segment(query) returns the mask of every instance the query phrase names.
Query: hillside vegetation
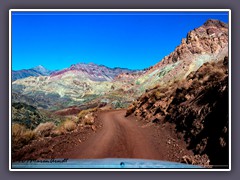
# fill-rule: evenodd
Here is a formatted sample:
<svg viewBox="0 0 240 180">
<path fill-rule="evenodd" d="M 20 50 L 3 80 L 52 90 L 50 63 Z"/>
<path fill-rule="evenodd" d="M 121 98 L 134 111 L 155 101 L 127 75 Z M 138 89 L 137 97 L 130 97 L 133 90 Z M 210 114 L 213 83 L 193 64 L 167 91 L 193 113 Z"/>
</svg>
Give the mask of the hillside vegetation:
<svg viewBox="0 0 240 180">
<path fill-rule="evenodd" d="M 126 115 L 134 114 L 144 121 L 162 124 L 169 122 L 175 125 L 175 131 L 185 140 L 188 145 L 188 148 L 192 150 L 197 155 L 202 155 L 206 154 L 209 158 L 212 165 L 221 165 L 228 164 L 228 141 L 229 135 L 228 118 L 228 57 L 225 57 L 224 60 L 204 64 L 195 72 L 190 73 L 185 80 L 175 82 L 170 85 L 162 86 L 157 86 L 154 88 L 149 90 L 137 99 L 128 109 Z"/>
</svg>

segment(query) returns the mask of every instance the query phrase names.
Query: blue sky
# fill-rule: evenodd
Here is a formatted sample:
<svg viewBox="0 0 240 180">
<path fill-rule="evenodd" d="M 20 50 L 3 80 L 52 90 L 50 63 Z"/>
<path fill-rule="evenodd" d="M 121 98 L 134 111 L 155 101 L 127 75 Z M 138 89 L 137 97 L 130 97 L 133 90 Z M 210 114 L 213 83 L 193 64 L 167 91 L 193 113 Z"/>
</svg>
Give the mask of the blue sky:
<svg viewBox="0 0 240 180">
<path fill-rule="evenodd" d="M 143 69 L 155 64 L 174 50 L 176 46 L 180 44 L 182 38 L 186 37 L 187 32 L 202 25 L 207 19 L 218 19 L 228 24 L 228 12 L 12 12 L 12 66 L 13 70 L 26 69 L 41 65 L 51 70 L 62 69 L 74 64 L 82 62 L 87 63 L 91 62 L 105 65 L 109 67 L 124 67 L 132 69 Z"/>
</svg>

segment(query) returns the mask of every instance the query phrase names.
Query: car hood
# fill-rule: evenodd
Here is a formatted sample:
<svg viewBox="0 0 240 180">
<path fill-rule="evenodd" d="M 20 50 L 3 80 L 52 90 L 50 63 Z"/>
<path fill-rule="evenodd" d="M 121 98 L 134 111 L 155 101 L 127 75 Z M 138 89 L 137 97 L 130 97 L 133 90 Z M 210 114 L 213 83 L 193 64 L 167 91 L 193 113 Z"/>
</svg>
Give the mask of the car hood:
<svg viewBox="0 0 240 180">
<path fill-rule="evenodd" d="M 99 168 L 97 169 L 108 168 L 125 168 L 129 169 L 142 168 L 161 168 L 159 169 L 166 168 L 170 168 L 168 169 L 177 168 L 203 168 L 200 166 L 192 165 L 174 162 L 155 160 L 135 159 L 113 158 L 107 158 L 105 159 L 58 159 L 36 160 L 31 160 L 15 162 L 12 163 L 12 168 L 17 169 L 57 169 L 61 168 L 72 169 L 92 169 Z"/>
</svg>

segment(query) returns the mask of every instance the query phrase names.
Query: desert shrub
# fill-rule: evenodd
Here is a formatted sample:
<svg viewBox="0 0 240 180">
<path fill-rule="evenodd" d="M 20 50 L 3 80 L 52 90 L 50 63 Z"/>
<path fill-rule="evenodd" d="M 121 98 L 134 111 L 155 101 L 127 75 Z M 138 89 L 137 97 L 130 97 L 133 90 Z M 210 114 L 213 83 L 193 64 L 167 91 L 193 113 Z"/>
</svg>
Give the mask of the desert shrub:
<svg viewBox="0 0 240 180">
<path fill-rule="evenodd" d="M 40 123 L 34 130 L 35 133 L 39 136 L 45 137 L 50 135 L 52 131 L 56 128 L 55 124 L 52 122 L 47 122 L 45 123 Z"/>
<path fill-rule="evenodd" d="M 120 101 L 116 101 L 118 100 L 112 102 L 112 104 L 114 109 L 123 108 L 125 108 L 126 107 L 124 103 Z"/>
<path fill-rule="evenodd" d="M 164 93 L 168 91 L 169 91 L 170 87 L 168 86 L 163 86 L 159 88 L 158 87 L 158 91 Z"/>
<path fill-rule="evenodd" d="M 136 84 L 136 85 L 140 85 L 141 84 L 137 79 Z"/>
<path fill-rule="evenodd" d="M 225 72 L 221 69 L 215 69 L 214 72 L 216 78 L 220 79 L 224 77 L 225 77 Z"/>
<path fill-rule="evenodd" d="M 200 86 L 200 81 L 199 83 L 198 79 L 194 79 L 192 82 L 191 87 L 196 88 Z"/>
<path fill-rule="evenodd" d="M 93 125 L 94 123 L 94 117 L 93 113 L 90 113 L 86 115 L 83 121 L 83 124 L 86 125 Z"/>
<path fill-rule="evenodd" d="M 206 74 L 211 71 L 213 67 L 212 64 L 208 63 L 204 63 L 206 64 L 203 64 L 202 68 L 201 66 L 199 70 L 201 69 L 203 72 L 203 74 Z"/>
<path fill-rule="evenodd" d="M 90 113 L 95 112 L 99 109 L 95 108 L 90 108 L 92 109 L 82 110 L 78 115 L 78 117 L 80 120 L 85 118 L 86 115 Z"/>
<path fill-rule="evenodd" d="M 12 126 L 12 137 L 17 137 L 23 134 L 26 128 L 22 125 L 14 123 Z"/>
<path fill-rule="evenodd" d="M 65 130 L 69 132 L 74 130 L 75 128 L 76 130 L 76 123 L 73 121 L 69 119 L 66 119 L 63 123 L 62 125 Z"/>
<path fill-rule="evenodd" d="M 94 116 L 94 112 L 95 112 L 99 109 L 97 108 L 91 108 L 93 109 L 82 110 L 78 115 L 79 120 L 81 124 L 86 125 L 93 125 L 94 123 L 95 118 Z"/>
<path fill-rule="evenodd" d="M 164 96 L 166 95 L 159 90 L 158 90 L 156 91 L 155 91 L 154 95 L 156 100 L 158 100 L 162 98 L 162 97 L 166 97 Z"/>
<path fill-rule="evenodd" d="M 36 135 L 32 130 L 27 129 L 22 125 L 15 123 L 13 124 L 12 125 L 12 147 L 13 151 L 15 151 L 19 149 L 28 144 L 31 140 L 35 139 Z"/>
<path fill-rule="evenodd" d="M 161 77 L 165 76 L 168 72 L 169 71 L 165 71 L 163 70 L 157 75 L 160 77 Z"/>
<path fill-rule="evenodd" d="M 58 136 L 64 134 L 64 129 L 62 127 L 58 127 L 60 128 L 57 128 L 51 132 L 51 136 L 56 137 L 54 136 Z"/>
<path fill-rule="evenodd" d="M 225 74 L 223 70 L 216 69 L 212 71 L 213 72 L 208 73 L 205 79 L 205 81 L 217 81 L 221 79 L 225 76 Z"/>
<path fill-rule="evenodd" d="M 40 112 L 35 107 L 28 105 L 24 103 L 13 103 L 12 106 L 12 119 L 13 123 L 21 124 L 22 125 L 29 129 L 34 129 L 42 120 L 42 116 Z"/>
</svg>

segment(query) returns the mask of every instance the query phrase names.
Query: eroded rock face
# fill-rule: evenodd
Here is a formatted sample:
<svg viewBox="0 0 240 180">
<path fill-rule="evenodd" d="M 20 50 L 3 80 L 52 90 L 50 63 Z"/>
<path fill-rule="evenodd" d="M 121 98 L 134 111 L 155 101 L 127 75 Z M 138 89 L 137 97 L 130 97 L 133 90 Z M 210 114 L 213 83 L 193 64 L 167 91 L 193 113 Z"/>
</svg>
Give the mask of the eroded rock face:
<svg viewBox="0 0 240 180">
<path fill-rule="evenodd" d="M 212 54 L 216 55 L 219 54 L 221 49 L 226 47 L 227 49 L 228 41 L 228 25 L 218 20 L 208 20 L 208 21 L 204 23 L 204 25 L 189 32 L 187 35 L 186 39 L 182 39 L 182 43 L 176 48 L 174 52 L 169 55 L 170 56 L 165 57 L 162 63 L 160 61 L 160 64 L 167 64 L 176 62 L 180 60 L 184 60 L 186 58 L 192 58 L 188 56 L 192 56 L 195 54 Z"/>
<path fill-rule="evenodd" d="M 132 83 L 132 79 L 136 84 L 140 84 L 144 89 L 148 89 L 153 86 L 157 84 L 161 84 L 168 83 L 169 81 L 173 82 L 175 80 L 181 80 L 187 77 L 187 75 L 193 71 L 196 71 L 200 66 L 206 62 L 216 61 L 223 58 L 228 55 L 228 25 L 218 20 L 210 19 L 201 26 L 187 33 L 186 38 L 183 38 L 180 45 L 176 47 L 174 51 L 167 56 L 164 57 L 160 62 L 155 65 L 136 73 L 127 73 L 119 74 L 115 79 L 115 81 L 119 81 Z"/>
<path fill-rule="evenodd" d="M 208 20 L 204 25 L 188 33 L 187 38 L 186 44 L 191 45 L 193 46 L 189 48 L 192 53 L 219 53 L 219 50 L 224 47 L 228 44 L 228 29 L 227 25 L 222 22 L 218 20 Z"/>
<path fill-rule="evenodd" d="M 138 90 L 139 97 L 146 90 L 151 88 L 157 85 L 164 86 L 167 84 L 173 83 L 175 81 L 181 81 L 187 77 L 190 73 L 198 70 L 204 63 L 218 61 L 222 59 L 226 56 L 228 56 L 228 25 L 218 20 L 212 20 L 210 19 L 201 26 L 187 33 L 186 38 L 183 38 L 180 45 L 176 47 L 174 51 L 167 56 L 164 57 L 159 63 L 144 70 L 140 74 L 138 73 L 137 75 L 129 74 L 120 75 L 117 80 L 132 83 L 133 81 L 133 89 Z"/>
<path fill-rule="evenodd" d="M 206 154 L 209 157 L 211 165 L 228 165 L 228 57 L 226 57 L 218 62 L 206 63 L 203 65 L 195 72 L 190 73 L 185 80 L 179 81 L 165 87 L 157 86 L 154 88 L 149 90 L 141 96 L 129 108 L 126 115 L 133 114 L 145 121 L 164 124 L 166 122 L 174 123 L 176 132 L 182 134 L 190 149 L 197 155 L 202 155 Z"/>
</svg>

